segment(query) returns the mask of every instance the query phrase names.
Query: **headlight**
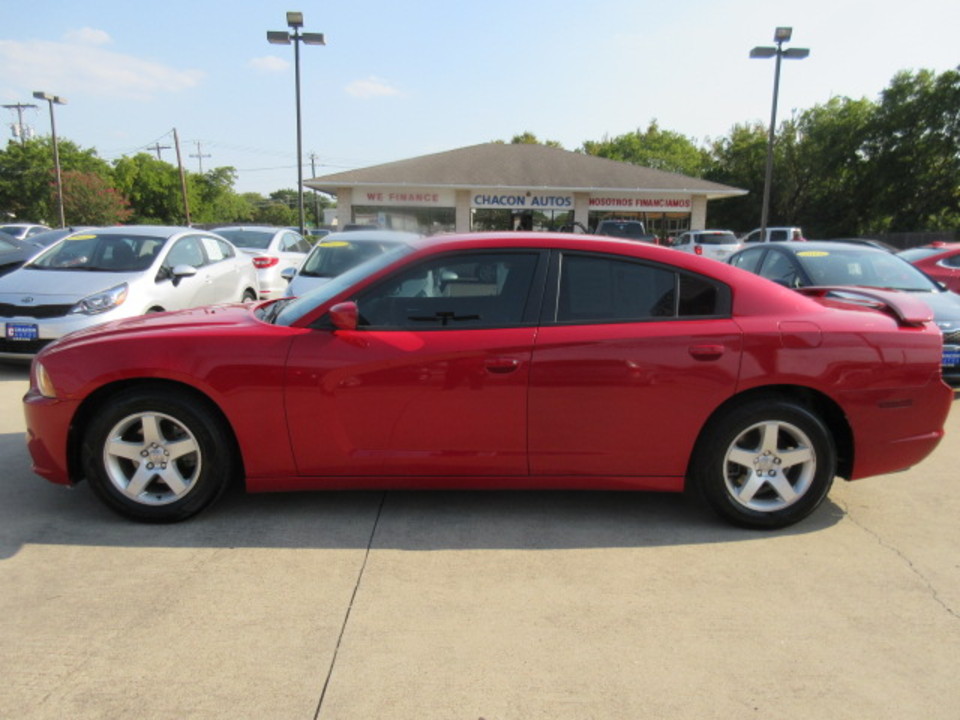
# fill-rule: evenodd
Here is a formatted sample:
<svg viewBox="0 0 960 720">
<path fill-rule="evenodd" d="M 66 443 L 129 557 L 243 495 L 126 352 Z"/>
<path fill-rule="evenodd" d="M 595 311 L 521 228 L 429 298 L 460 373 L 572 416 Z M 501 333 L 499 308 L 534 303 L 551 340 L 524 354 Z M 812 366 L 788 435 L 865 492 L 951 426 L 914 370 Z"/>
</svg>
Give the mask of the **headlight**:
<svg viewBox="0 0 960 720">
<path fill-rule="evenodd" d="M 69 314 L 85 314 L 90 315 L 102 313 L 111 310 L 120 305 L 126 300 L 128 293 L 128 286 L 126 282 L 107 290 L 87 297 L 81 300 L 69 310 Z"/>
<path fill-rule="evenodd" d="M 56 398 L 56 392 L 51 379 L 46 369 L 41 363 L 37 362 L 34 369 L 36 386 L 41 395 L 48 398 Z"/>
</svg>

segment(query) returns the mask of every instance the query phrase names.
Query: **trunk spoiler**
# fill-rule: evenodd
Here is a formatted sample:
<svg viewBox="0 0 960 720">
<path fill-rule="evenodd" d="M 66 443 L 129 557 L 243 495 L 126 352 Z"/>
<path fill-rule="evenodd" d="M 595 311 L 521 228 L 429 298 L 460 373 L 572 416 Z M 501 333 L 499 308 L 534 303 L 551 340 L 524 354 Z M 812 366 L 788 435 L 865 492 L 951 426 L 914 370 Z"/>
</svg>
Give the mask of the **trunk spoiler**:
<svg viewBox="0 0 960 720">
<path fill-rule="evenodd" d="M 899 291 L 855 286 L 812 286 L 796 288 L 797 291 L 810 297 L 850 303 L 878 310 L 893 317 L 900 325 L 919 326 L 933 320 L 933 312 L 928 304 L 908 293 Z"/>
</svg>

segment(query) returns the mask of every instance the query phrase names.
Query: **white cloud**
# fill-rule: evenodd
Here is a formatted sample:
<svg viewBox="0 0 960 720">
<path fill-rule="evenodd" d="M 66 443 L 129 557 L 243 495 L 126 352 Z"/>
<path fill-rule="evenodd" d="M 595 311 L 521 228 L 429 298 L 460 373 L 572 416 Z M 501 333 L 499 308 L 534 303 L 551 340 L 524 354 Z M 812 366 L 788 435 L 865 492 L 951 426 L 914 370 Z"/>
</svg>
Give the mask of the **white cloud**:
<svg viewBox="0 0 960 720">
<path fill-rule="evenodd" d="M 112 42 L 109 34 L 104 31 L 86 27 L 67 32 L 64 37 L 66 42 L 94 46 L 106 45 Z"/>
<path fill-rule="evenodd" d="M 254 58 L 247 64 L 252 68 L 261 73 L 275 73 L 284 71 L 291 65 L 288 61 L 276 56 L 265 56 Z"/>
<path fill-rule="evenodd" d="M 378 97 L 395 96 L 402 95 L 399 90 L 389 85 L 387 81 L 374 76 L 371 76 L 365 79 L 355 81 L 346 86 L 346 92 L 351 96 L 364 99 Z"/>
<path fill-rule="evenodd" d="M 129 100 L 149 100 L 161 94 L 174 93 L 193 88 L 200 84 L 205 74 L 198 70 L 180 70 L 158 63 L 77 42 L 51 42 L 39 41 L 21 42 L 0 40 L 0 75 L 9 81 L 13 79 L 26 91 L 42 88 L 52 92 L 81 92 L 103 97 L 116 97 Z M 107 35 L 93 31 L 86 37 L 103 39 Z"/>
</svg>

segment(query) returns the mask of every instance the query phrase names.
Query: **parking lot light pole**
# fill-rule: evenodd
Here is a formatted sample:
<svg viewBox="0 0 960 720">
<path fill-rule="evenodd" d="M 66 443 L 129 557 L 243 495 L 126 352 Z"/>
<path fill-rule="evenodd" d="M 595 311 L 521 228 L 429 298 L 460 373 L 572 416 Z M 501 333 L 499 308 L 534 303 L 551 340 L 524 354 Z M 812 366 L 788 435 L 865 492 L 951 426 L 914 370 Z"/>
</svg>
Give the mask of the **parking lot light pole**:
<svg viewBox="0 0 960 720">
<path fill-rule="evenodd" d="M 772 57 L 776 57 L 771 116 L 769 131 L 761 219 L 761 238 L 763 238 L 768 224 L 773 165 L 773 156 L 776 122 L 781 61 L 782 58 L 793 59 L 803 59 L 809 55 L 809 49 L 803 48 L 791 48 L 786 50 L 782 48 L 783 43 L 789 41 L 792 36 L 792 27 L 776 27 L 774 38 L 777 47 L 765 46 L 756 46 L 750 52 L 750 58 L 766 59 Z"/>
<path fill-rule="evenodd" d="M 267 40 L 272 44 L 293 44 L 295 57 L 295 90 L 297 159 L 298 181 L 297 185 L 299 226 L 301 235 L 305 234 L 304 200 L 303 195 L 302 147 L 301 103 L 300 94 L 300 63 L 299 46 L 301 42 L 310 45 L 325 45 L 325 39 L 323 33 L 312 33 L 300 32 L 303 25 L 303 14 L 299 12 L 287 12 L 286 16 L 288 25 L 293 31 L 267 31 Z"/>
<path fill-rule="evenodd" d="M 54 104 L 64 105 L 68 101 L 64 98 L 44 92 L 37 91 L 32 93 L 34 98 L 47 101 L 49 105 L 52 139 L 53 154 L 56 178 L 57 194 L 60 228 L 66 227 L 65 219 L 62 178 L 58 147 L 58 143 L 55 122 Z"/>
</svg>

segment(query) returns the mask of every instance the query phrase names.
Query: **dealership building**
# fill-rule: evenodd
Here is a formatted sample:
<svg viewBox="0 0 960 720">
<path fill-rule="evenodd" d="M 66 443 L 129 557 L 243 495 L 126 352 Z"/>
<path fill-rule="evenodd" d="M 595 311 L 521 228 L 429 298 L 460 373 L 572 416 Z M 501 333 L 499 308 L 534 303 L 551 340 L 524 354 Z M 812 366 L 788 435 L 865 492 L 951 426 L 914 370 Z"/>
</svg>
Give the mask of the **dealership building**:
<svg viewBox="0 0 960 720">
<path fill-rule="evenodd" d="M 633 219 L 645 221 L 647 231 L 665 237 L 687 230 L 707 227 L 707 201 L 745 195 L 747 191 L 704 180 L 543 145 L 488 143 L 305 180 L 304 186 L 337 196 L 337 225 L 366 224 L 430 234 L 438 232 L 518 229 L 591 231 L 603 219 Z"/>
</svg>

